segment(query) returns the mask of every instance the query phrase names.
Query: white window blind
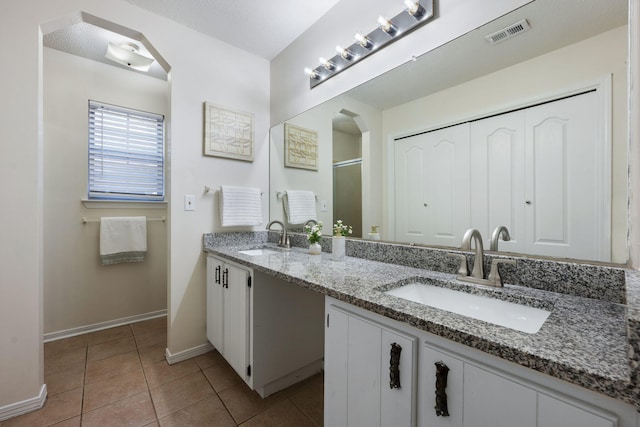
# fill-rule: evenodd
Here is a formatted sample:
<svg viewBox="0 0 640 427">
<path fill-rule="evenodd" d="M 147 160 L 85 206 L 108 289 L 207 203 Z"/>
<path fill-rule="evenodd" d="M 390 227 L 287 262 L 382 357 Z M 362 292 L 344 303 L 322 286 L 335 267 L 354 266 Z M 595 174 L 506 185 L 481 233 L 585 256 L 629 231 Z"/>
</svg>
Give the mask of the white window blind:
<svg viewBox="0 0 640 427">
<path fill-rule="evenodd" d="M 134 200 L 159 201 L 164 199 L 164 117 L 161 115 L 133 110 L 101 103 L 89 100 L 89 199 Z"/>
</svg>

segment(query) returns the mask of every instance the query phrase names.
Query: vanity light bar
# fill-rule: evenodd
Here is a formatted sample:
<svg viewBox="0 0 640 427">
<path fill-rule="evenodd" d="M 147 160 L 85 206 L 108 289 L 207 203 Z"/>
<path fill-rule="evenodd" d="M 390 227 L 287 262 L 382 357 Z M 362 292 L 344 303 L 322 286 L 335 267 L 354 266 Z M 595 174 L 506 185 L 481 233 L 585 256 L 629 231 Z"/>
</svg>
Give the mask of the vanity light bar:
<svg viewBox="0 0 640 427">
<path fill-rule="evenodd" d="M 320 58 L 320 65 L 313 69 L 305 68 L 305 73 L 309 76 L 310 88 L 313 88 L 366 57 L 414 30 L 428 21 L 434 14 L 433 0 L 405 0 L 406 9 L 391 19 L 380 17 L 378 21 L 378 27 L 366 35 L 357 33 L 355 37 L 356 41 L 347 48 L 336 47 L 337 54 L 329 59 Z"/>
</svg>

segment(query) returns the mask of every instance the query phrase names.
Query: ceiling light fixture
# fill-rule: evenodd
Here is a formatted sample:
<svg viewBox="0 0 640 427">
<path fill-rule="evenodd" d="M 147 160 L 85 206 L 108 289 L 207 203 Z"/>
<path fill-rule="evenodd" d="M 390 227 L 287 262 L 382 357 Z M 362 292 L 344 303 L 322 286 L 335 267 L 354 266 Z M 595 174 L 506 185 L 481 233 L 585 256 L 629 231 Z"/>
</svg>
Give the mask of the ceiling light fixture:
<svg viewBox="0 0 640 427">
<path fill-rule="evenodd" d="M 337 54 L 333 57 L 328 59 L 321 58 L 320 65 L 313 70 L 306 68 L 305 72 L 309 77 L 311 89 L 312 88 L 332 77 L 371 54 L 378 51 L 389 44 L 414 30 L 432 18 L 434 13 L 434 0 L 403 0 L 407 8 L 389 20 L 383 17 L 378 18 L 378 27 L 366 35 L 355 33 L 356 42 L 346 48 L 336 47 Z"/>
<path fill-rule="evenodd" d="M 150 67 L 155 60 L 139 53 L 139 46 L 134 43 L 128 42 L 117 45 L 113 43 L 109 42 L 105 57 L 119 64 L 139 71 L 148 72 Z"/>
</svg>

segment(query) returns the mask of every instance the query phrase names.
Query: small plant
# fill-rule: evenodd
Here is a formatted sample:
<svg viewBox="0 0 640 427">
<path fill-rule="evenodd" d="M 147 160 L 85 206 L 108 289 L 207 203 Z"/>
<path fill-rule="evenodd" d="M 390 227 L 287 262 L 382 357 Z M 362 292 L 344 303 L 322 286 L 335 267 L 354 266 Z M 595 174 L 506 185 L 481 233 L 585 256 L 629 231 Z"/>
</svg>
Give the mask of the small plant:
<svg viewBox="0 0 640 427">
<path fill-rule="evenodd" d="M 348 234 L 352 234 L 352 227 L 347 225 L 343 224 L 342 220 L 337 220 L 336 224 L 333 225 L 333 235 L 336 236 L 345 236 Z"/>
<path fill-rule="evenodd" d="M 304 225 L 304 229 L 307 234 L 307 239 L 311 244 L 320 243 L 322 235 L 323 224 L 321 221 L 316 224 L 312 225 Z"/>
</svg>

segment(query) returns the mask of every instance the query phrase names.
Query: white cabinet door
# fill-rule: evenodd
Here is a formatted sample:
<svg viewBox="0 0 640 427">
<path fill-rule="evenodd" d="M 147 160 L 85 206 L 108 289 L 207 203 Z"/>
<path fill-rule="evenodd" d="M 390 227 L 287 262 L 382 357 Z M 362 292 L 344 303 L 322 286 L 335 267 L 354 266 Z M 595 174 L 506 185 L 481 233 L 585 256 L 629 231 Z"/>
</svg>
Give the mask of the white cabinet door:
<svg viewBox="0 0 640 427">
<path fill-rule="evenodd" d="M 417 367 L 414 363 L 415 359 L 414 354 L 416 342 L 415 338 L 411 337 L 383 328 L 381 332 L 381 368 L 380 372 L 381 382 L 381 412 L 380 416 L 381 426 L 415 426 L 415 409 L 416 377 Z M 394 367 L 394 352 L 398 358 L 397 371 Z"/>
<path fill-rule="evenodd" d="M 459 246 L 463 235 L 470 224 L 469 163 L 469 123 L 422 134 L 395 142 L 395 199 L 396 240 L 435 245 Z"/>
<path fill-rule="evenodd" d="M 420 360 L 420 394 L 418 404 L 421 412 L 419 425 L 423 427 L 463 427 L 463 362 L 455 357 L 425 345 Z M 446 385 L 445 389 L 448 415 L 438 415 L 436 411 L 436 363 L 442 363 L 448 368 Z"/>
<path fill-rule="evenodd" d="M 498 375 L 470 364 L 464 364 L 464 384 L 463 399 L 464 403 L 463 418 L 463 426 L 468 427 L 536 427 L 536 391 Z"/>
<path fill-rule="evenodd" d="M 328 316 L 325 332 L 325 426 L 415 426 L 416 365 L 416 338 L 399 332 L 378 323 L 334 307 L 327 302 L 326 311 Z"/>
<path fill-rule="evenodd" d="M 613 427 L 617 425 L 617 420 L 615 416 L 602 413 L 598 414 L 546 395 L 539 392 L 538 399 L 538 427 Z"/>
<path fill-rule="evenodd" d="M 331 308 L 327 303 L 325 333 L 325 364 L 324 387 L 324 425 L 329 426 L 341 427 L 347 425 L 348 403 L 347 398 L 348 382 L 347 378 L 348 366 L 347 350 L 349 334 L 349 318 L 347 313 Z"/>
<path fill-rule="evenodd" d="M 381 329 L 368 322 L 350 315 L 348 323 L 348 340 L 347 353 L 348 365 L 347 378 L 348 426 L 380 426 L 381 396 L 381 369 L 382 363 L 380 347 L 381 335 Z"/>
<path fill-rule="evenodd" d="M 222 273 L 222 280 L 224 288 L 224 333 L 223 356 L 240 376 L 249 383 L 249 375 L 247 371 L 249 364 L 249 329 L 250 325 L 249 318 L 249 292 L 248 281 L 252 272 L 225 262 Z"/>
<path fill-rule="evenodd" d="M 223 261 L 212 256 L 207 256 L 207 314 L 207 338 L 220 354 L 224 353 L 223 344 L 224 295 L 223 294 L 222 277 Z"/>
</svg>

